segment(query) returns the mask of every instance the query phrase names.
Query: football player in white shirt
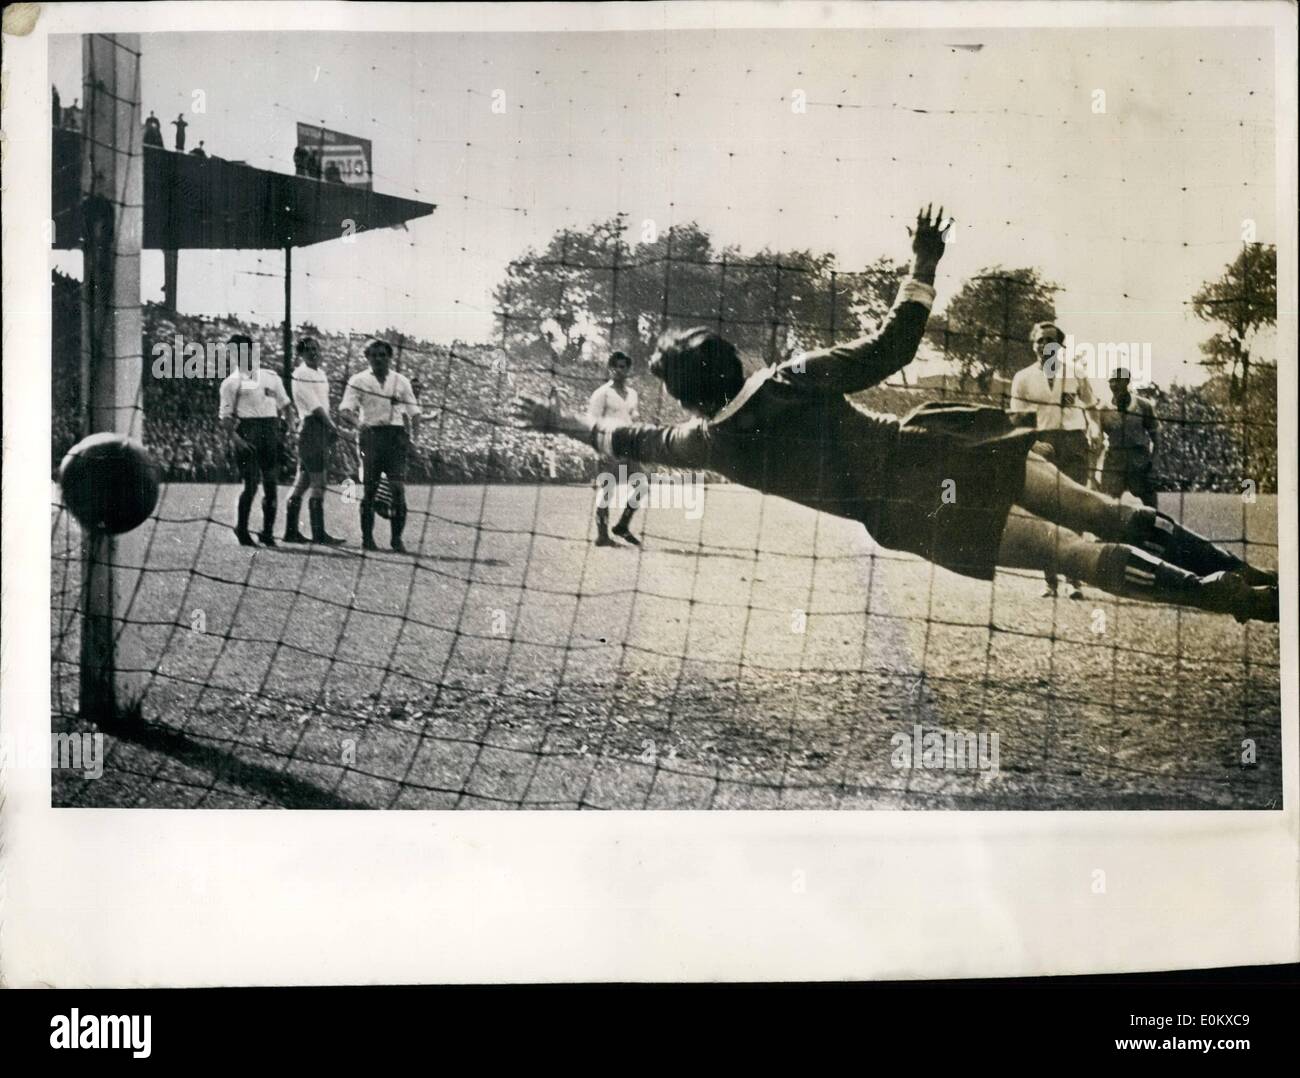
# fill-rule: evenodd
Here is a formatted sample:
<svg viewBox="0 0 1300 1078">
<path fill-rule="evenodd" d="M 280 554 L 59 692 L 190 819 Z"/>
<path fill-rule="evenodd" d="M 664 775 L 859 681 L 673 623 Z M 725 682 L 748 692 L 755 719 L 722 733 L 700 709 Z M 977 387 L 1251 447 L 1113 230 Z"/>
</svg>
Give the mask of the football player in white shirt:
<svg viewBox="0 0 1300 1078">
<path fill-rule="evenodd" d="M 221 384 L 219 391 L 219 422 L 232 441 L 243 482 L 243 489 L 239 497 L 235 533 L 241 545 L 255 546 L 248 529 L 252 503 L 260 480 L 263 491 L 263 526 L 259 538 L 264 546 L 275 547 L 274 528 L 277 505 L 277 474 L 279 466 L 280 415 L 288 408 L 290 401 L 279 375 L 260 365 L 252 366 L 248 358 L 253 354 L 253 340 L 245 334 L 231 335 L 227 343 L 227 354 L 238 356 L 239 365 Z"/>
<path fill-rule="evenodd" d="M 327 533 L 324 521 L 324 498 L 329 447 L 337 436 L 337 429 L 330 417 L 329 381 L 321 366 L 320 347 L 313 337 L 299 339 L 296 350 L 300 361 L 292 375 L 292 397 L 299 418 L 298 439 L 298 472 L 287 504 L 284 541 L 288 543 L 305 543 L 310 540 L 299 531 L 299 518 L 303 494 L 310 490 L 308 509 L 312 542 L 324 545 L 341 545 L 344 541 Z"/>
<path fill-rule="evenodd" d="M 387 476 L 390 493 L 391 548 L 396 552 L 405 553 L 402 536 L 407 514 L 404 487 L 408 450 L 418 431 L 419 406 L 409 380 L 402 374 L 391 371 L 392 347 L 385 341 L 372 338 L 364 351 L 370 368 L 353 375 L 348 381 L 340 406 L 340 416 L 350 425 L 360 425 L 358 440 L 364 467 L 363 495 L 360 510 L 364 551 L 378 550 L 373 537 L 375 511 L 374 504 L 381 477 Z"/>
<path fill-rule="evenodd" d="M 1064 475 L 1080 485 L 1087 485 L 1090 475 L 1093 450 L 1100 439 L 1091 413 L 1097 402 L 1088 379 L 1076 376 L 1059 357 L 1065 342 L 1064 332 L 1052 322 L 1038 322 L 1030 330 L 1030 343 L 1034 361 L 1015 373 L 1012 381 L 1009 411 L 1014 425 L 1034 428 L 1038 433 L 1037 452 L 1051 460 Z M 1055 597 L 1058 587 L 1057 574 L 1050 569 L 1045 572 L 1044 597 Z M 1069 580 L 1068 597 L 1073 600 L 1083 599 L 1079 580 Z"/>
<path fill-rule="evenodd" d="M 615 351 L 608 357 L 609 380 L 594 391 L 588 402 L 588 417 L 594 422 L 607 420 L 619 423 L 635 423 L 638 418 L 638 393 L 627 383 L 631 367 L 631 358 L 621 351 Z M 609 520 L 609 504 L 613 497 L 614 485 L 597 483 L 596 515 L 597 531 L 596 546 L 618 546 L 610 537 Z M 612 533 L 632 545 L 637 546 L 641 543 L 630 531 L 629 526 L 636 507 L 636 493 L 626 496 L 625 507 Z M 618 463 L 607 458 L 602 463 L 602 469 L 617 474 Z"/>
</svg>

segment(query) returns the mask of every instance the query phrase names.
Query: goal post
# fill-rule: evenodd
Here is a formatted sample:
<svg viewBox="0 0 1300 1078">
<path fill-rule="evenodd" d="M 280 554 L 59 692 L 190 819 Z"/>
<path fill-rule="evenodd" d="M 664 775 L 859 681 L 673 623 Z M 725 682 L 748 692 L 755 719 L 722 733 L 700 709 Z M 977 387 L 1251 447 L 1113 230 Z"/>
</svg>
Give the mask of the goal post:
<svg viewBox="0 0 1300 1078">
<path fill-rule="evenodd" d="M 138 34 L 87 34 L 82 40 L 84 106 L 81 147 L 81 196 L 83 283 L 81 292 L 82 434 L 114 432 L 139 440 L 143 434 L 142 365 L 142 315 L 140 303 L 140 258 L 143 234 L 142 135 L 140 109 L 140 38 Z M 100 721 L 118 717 L 131 696 L 118 662 L 132 581 L 132 566 L 140 566 L 143 546 L 139 532 L 120 536 L 84 529 L 82 551 L 79 711 L 82 720 Z"/>
</svg>

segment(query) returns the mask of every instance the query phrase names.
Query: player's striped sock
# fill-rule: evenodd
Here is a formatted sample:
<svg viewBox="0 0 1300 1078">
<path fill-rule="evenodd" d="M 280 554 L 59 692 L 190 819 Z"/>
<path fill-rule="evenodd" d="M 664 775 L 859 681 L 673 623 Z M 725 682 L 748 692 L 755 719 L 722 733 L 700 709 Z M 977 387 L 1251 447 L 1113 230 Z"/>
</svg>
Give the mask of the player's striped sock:
<svg viewBox="0 0 1300 1078">
<path fill-rule="evenodd" d="M 1202 606 L 1202 582 L 1199 576 L 1162 560 L 1142 550 L 1121 544 L 1104 544 L 1095 579 L 1090 582 L 1109 592 L 1123 597 L 1193 606 Z"/>
<path fill-rule="evenodd" d="M 1128 525 L 1128 536 L 1131 543 L 1164 562 L 1201 576 L 1217 572 L 1246 568 L 1246 563 L 1209 540 L 1183 527 L 1166 514 L 1145 507 L 1133 510 Z"/>
</svg>

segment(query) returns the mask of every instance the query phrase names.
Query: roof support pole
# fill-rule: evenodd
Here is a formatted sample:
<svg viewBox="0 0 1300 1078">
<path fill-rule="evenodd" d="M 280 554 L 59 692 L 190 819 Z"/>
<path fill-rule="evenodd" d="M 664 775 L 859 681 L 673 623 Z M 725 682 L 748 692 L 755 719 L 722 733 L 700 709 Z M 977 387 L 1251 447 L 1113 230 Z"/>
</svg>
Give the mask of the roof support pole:
<svg viewBox="0 0 1300 1078">
<path fill-rule="evenodd" d="M 293 351 L 292 292 L 292 247 L 287 245 L 284 249 L 284 311 L 283 334 L 283 356 L 282 360 L 283 378 L 286 390 L 292 393 Z"/>
</svg>

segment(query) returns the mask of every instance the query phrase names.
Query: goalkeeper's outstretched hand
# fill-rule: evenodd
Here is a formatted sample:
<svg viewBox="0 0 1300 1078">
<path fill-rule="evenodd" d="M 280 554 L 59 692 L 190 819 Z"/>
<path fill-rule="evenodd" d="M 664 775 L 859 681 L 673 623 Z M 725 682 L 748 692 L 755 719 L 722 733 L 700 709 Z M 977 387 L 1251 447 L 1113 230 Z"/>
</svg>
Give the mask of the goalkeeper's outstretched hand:
<svg viewBox="0 0 1300 1078">
<path fill-rule="evenodd" d="M 516 397 L 512 406 L 512 417 L 520 427 L 547 433 L 558 433 L 589 443 L 595 428 L 592 420 L 563 411 L 557 393 L 552 393 L 550 399 L 546 400 L 526 394 Z"/>
<path fill-rule="evenodd" d="M 913 276 L 928 283 L 933 283 L 934 272 L 945 251 L 945 238 L 953 223 L 953 218 L 944 221 L 944 211 L 942 205 L 937 214 L 932 214 L 932 203 L 918 213 L 914 228 L 909 228 L 914 256 Z"/>
<path fill-rule="evenodd" d="M 559 423 L 562 413 L 553 399 L 549 401 L 531 395 L 521 394 L 513 402 L 511 411 L 512 417 L 516 423 L 524 428 L 545 432 L 554 432 L 559 430 Z"/>
</svg>

